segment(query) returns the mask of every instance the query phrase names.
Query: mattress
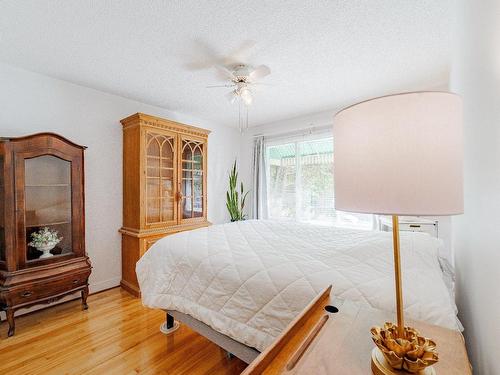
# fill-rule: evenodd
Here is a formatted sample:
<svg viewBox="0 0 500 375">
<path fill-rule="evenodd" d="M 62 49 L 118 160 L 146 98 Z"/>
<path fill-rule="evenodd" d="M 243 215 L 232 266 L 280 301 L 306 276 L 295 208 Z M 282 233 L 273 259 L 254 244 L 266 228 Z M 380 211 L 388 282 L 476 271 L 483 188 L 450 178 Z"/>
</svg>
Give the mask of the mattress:
<svg viewBox="0 0 500 375">
<path fill-rule="evenodd" d="M 295 316 L 320 292 L 329 284 L 333 285 L 332 293 L 336 299 L 351 300 L 361 304 L 389 311 L 395 310 L 392 234 L 387 232 L 365 231 L 278 221 L 250 220 L 217 225 L 176 234 L 164 238 L 154 244 L 137 263 L 136 270 L 144 306 L 179 311 L 201 321 L 216 330 L 244 344 L 262 351 L 272 342 Z M 405 312 L 410 318 L 458 330 L 460 326 L 456 316 L 456 307 L 444 282 L 437 254 L 442 242 L 423 233 L 403 232 L 401 236 L 401 247 Z"/>
</svg>

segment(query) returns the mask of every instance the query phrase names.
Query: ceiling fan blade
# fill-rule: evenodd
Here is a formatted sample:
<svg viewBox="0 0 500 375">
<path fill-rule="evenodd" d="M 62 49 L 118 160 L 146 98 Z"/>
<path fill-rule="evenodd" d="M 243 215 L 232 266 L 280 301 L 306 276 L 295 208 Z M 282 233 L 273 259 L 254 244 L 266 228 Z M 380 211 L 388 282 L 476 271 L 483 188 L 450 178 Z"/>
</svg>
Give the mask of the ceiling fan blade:
<svg viewBox="0 0 500 375">
<path fill-rule="evenodd" d="M 231 104 L 232 104 L 236 101 L 237 97 L 237 96 L 234 90 L 231 91 L 226 94 L 226 97 Z"/>
<path fill-rule="evenodd" d="M 191 53 L 186 57 L 190 60 L 185 65 L 186 69 L 194 71 L 208 69 L 216 64 L 220 63 L 221 59 L 220 55 L 204 40 L 199 39 L 194 41 L 193 49 Z"/>
<path fill-rule="evenodd" d="M 270 74 L 271 72 L 270 68 L 268 66 L 264 65 L 261 65 L 256 68 L 249 74 L 249 78 L 252 80 L 254 80 L 262 78 Z"/>
<path fill-rule="evenodd" d="M 207 88 L 227 88 L 234 87 L 234 85 L 232 84 L 228 84 L 224 85 L 211 85 L 205 87 Z"/>
<path fill-rule="evenodd" d="M 230 53 L 227 57 L 223 58 L 224 65 L 232 65 L 244 63 L 247 61 L 250 56 L 252 51 L 256 44 L 256 42 L 252 40 L 244 40 L 240 45 L 240 46 Z"/>
<path fill-rule="evenodd" d="M 275 85 L 273 84 L 257 82 L 248 82 L 247 85 L 251 88 L 252 92 L 261 92 L 267 87 L 274 87 Z"/>
<path fill-rule="evenodd" d="M 236 78 L 234 74 L 228 69 L 224 66 L 217 64 L 215 65 L 214 66 L 216 71 L 216 75 L 218 79 L 224 81 L 231 80 L 235 80 Z"/>
<path fill-rule="evenodd" d="M 247 82 L 248 85 L 255 86 L 276 86 L 276 85 L 272 83 L 256 82 Z"/>
</svg>

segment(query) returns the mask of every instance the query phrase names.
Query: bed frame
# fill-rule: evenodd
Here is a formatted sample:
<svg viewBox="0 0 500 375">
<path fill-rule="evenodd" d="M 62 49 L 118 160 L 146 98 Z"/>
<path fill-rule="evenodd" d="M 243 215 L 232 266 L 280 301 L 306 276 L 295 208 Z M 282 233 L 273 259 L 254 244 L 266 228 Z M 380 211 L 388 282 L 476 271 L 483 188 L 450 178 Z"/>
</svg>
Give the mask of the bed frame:
<svg viewBox="0 0 500 375">
<path fill-rule="evenodd" d="M 178 329 L 180 325 L 179 322 L 186 324 L 190 328 L 214 343 L 223 349 L 228 353 L 237 357 L 249 365 L 260 353 L 259 351 L 241 343 L 233 339 L 228 336 L 216 331 L 206 324 L 186 314 L 170 310 L 167 312 L 165 309 L 166 316 L 166 320 L 159 329 L 165 334 L 169 334 Z"/>
</svg>

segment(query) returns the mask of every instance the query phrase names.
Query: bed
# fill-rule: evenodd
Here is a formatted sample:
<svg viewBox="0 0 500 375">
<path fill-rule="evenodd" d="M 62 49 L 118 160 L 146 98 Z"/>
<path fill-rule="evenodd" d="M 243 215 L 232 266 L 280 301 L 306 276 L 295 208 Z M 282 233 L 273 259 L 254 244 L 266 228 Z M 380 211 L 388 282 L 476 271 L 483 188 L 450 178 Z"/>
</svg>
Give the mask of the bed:
<svg viewBox="0 0 500 375">
<path fill-rule="evenodd" d="M 219 344 L 221 337 L 230 341 L 226 347 L 233 348 L 239 343 L 256 353 L 266 348 L 279 334 L 325 286 L 332 284 L 334 298 L 340 301 L 347 300 L 384 310 L 394 311 L 394 289 L 391 232 L 365 231 L 288 222 L 260 220 L 250 220 L 202 228 L 165 237 L 150 248 L 137 264 L 136 269 L 144 306 L 164 309 L 208 337 L 211 333 L 222 336 L 212 340 Z M 453 329 L 461 329 L 451 291 L 446 285 L 438 257 L 441 241 L 422 233 L 401 233 L 401 242 L 405 311 L 408 317 Z M 252 351 L 242 354 L 247 362 L 252 359 Z"/>
</svg>

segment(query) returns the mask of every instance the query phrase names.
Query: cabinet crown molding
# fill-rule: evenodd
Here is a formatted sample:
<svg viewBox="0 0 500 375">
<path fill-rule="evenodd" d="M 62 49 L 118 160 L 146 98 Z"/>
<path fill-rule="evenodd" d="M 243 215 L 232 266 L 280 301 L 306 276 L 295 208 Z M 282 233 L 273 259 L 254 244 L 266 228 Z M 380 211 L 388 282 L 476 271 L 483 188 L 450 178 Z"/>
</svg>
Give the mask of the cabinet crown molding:
<svg viewBox="0 0 500 375">
<path fill-rule="evenodd" d="M 40 132 L 42 133 L 37 133 L 25 136 L 15 137 L 0 137 L 0 142 L 22 142 L 30 140 L 44 137 L 48 139 L 57 139 L 74 147 L 76 147 L 85 150 L 88 146 L 80 145 L 58 134 L 50 132 Z"/>
<path fill-rule="evenodd" d="M 206 129 L 180 123 L 170 120 L 142 113 L 136 113 L 120 121 L 124 129 L 141 125 L 150 126 L 156 128 L 170 130 L 183 133 L 197 136 L 207 138 L 211 131 Z"/>
</svg>

